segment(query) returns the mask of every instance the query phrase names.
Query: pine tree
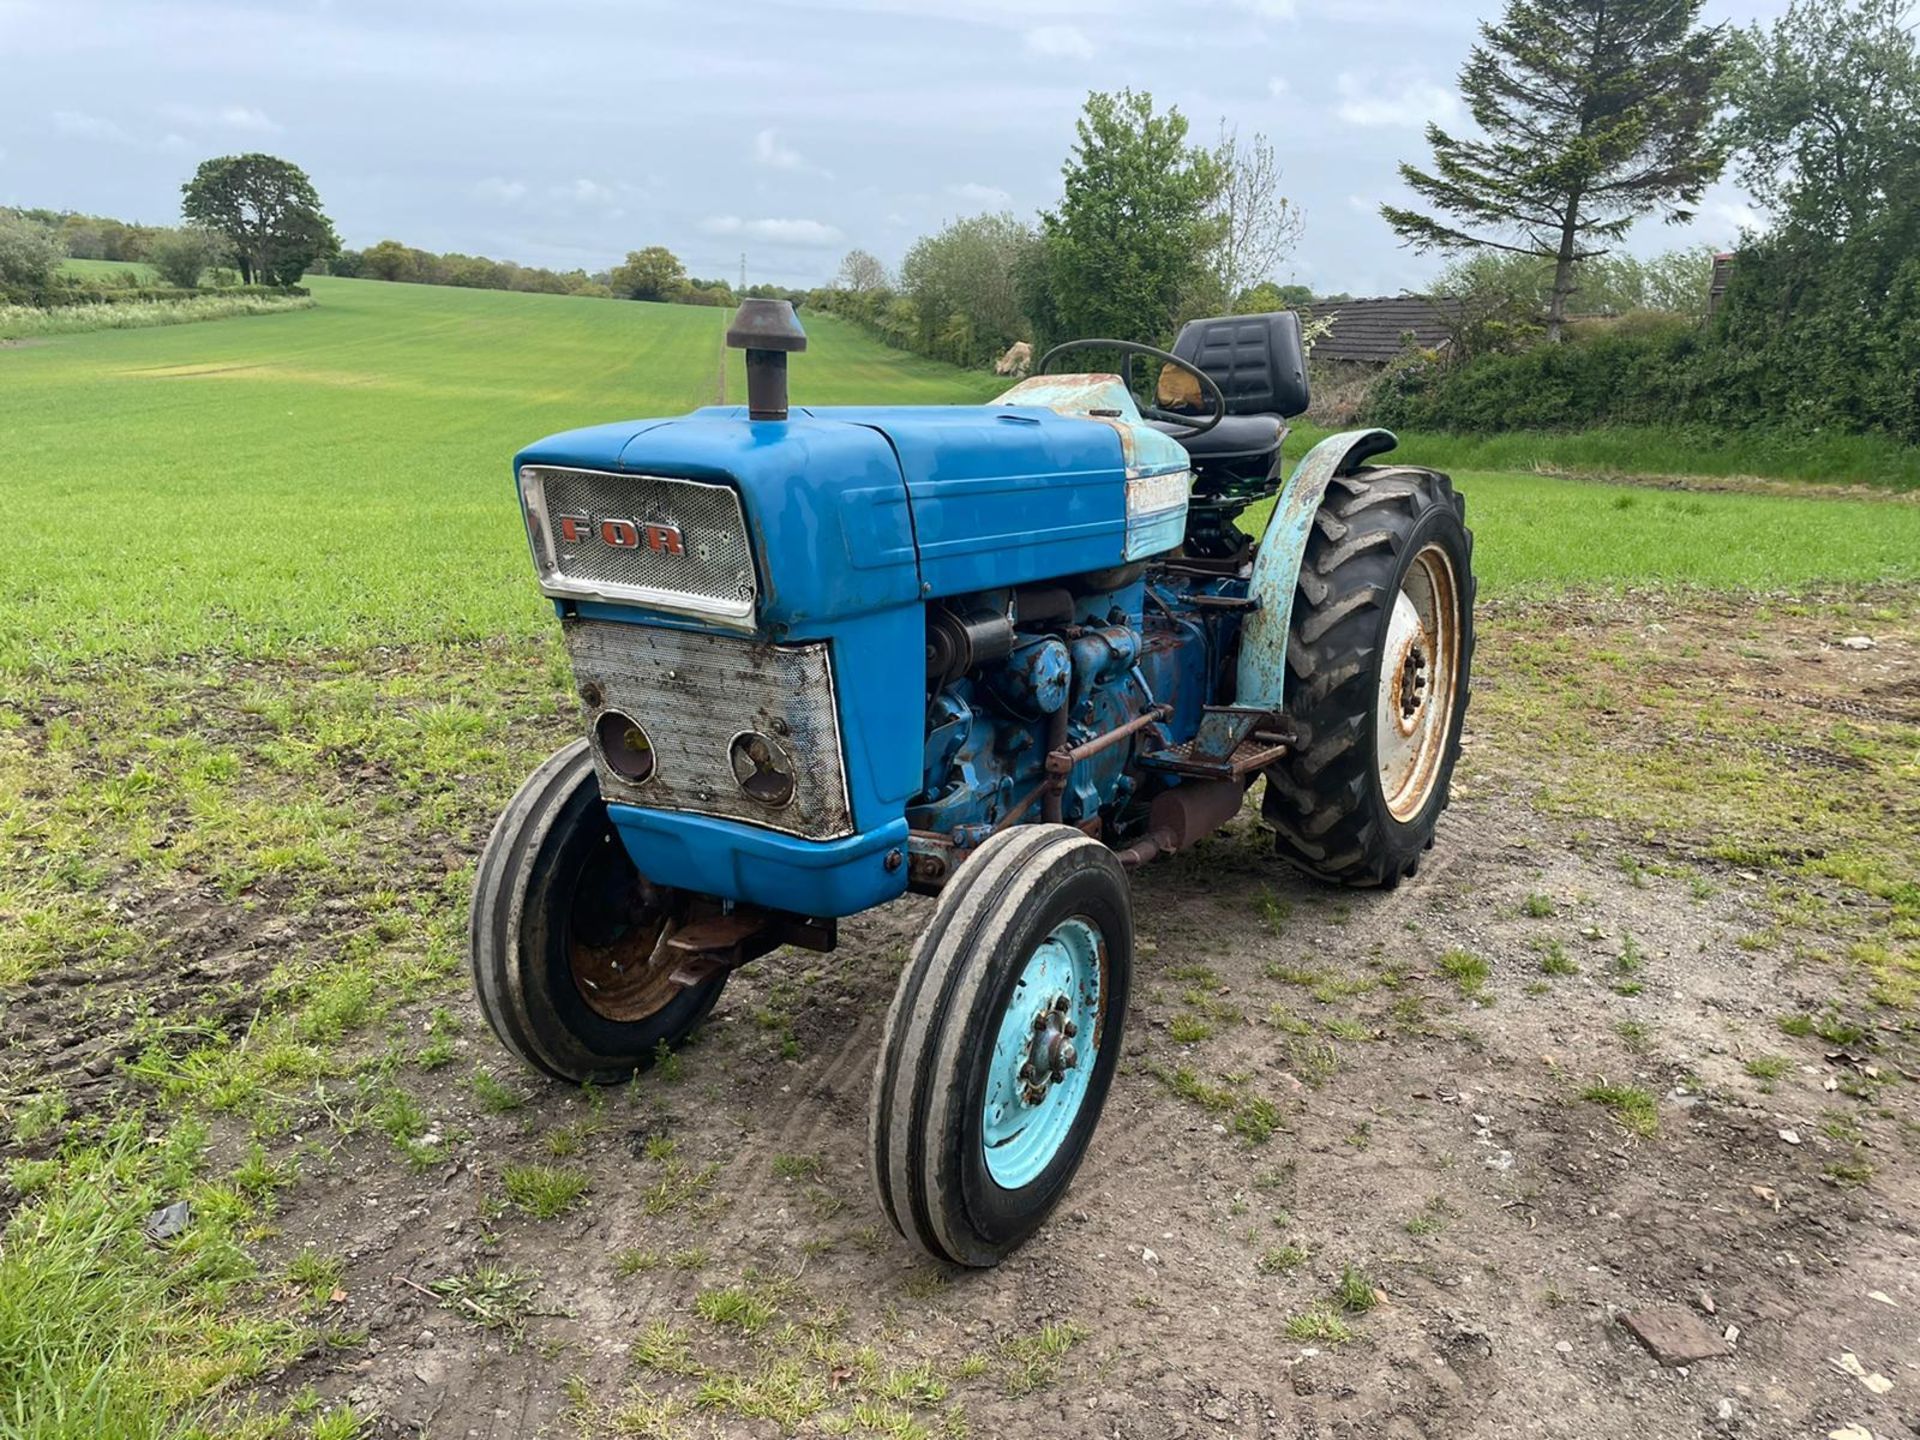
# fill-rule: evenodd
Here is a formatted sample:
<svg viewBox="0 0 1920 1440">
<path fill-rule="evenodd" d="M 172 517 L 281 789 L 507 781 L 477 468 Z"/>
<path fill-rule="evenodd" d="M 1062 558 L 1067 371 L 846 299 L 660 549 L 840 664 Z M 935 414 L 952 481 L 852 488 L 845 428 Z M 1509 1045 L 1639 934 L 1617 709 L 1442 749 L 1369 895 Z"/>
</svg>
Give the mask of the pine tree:
<svg viewBox="0 0 1920 1440">
<path fill-rule="evenodd" d="M 1639 218 L 1660 210 L 1670 222 L 1689 219 L 1704 187 L 1718 175 L 1724 158 L 1709 136 L 1725 54 L 1724 30 L 1697 26 L 1703 0 L 1510 0 L 1502 20 L 1484 25 L 1460 77 L 1461 90 L 1483 139 L 1462 138 L 1429 124 L 1432 170 L 1402 164 L 1401 176 L 1435 214 L 1386 205 L 1381 212 L 1406 243 L 1420 250 L 1494 249 L 1552 259 L 1556 268 L 1547 317 L 1548 337 L 1558 340 L 1578 262 L 1604 254 Z"/>
</svg>

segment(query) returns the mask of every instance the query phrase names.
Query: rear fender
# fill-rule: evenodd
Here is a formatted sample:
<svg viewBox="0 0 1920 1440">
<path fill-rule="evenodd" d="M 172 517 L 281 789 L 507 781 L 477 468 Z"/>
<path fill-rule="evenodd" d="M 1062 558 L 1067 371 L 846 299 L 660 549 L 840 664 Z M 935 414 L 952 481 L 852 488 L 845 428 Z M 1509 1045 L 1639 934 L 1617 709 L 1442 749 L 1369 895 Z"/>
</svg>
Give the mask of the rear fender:
<svg viewBox="0 0 1920 1440">
<path fill-rule="evenodd" d="M 1338 433 L 1322 440 L 1301 460 L 1279 496 L 1259 543 L 1248 593 L 1260 602 L 1243 624 L 1236 676 L 1235 704 L 1279 710 L 1284 705 L 1287 650 L 1294 596 L 1308 538 L 1328 486 L 1336 476 L 1351 473 L 1369 458 L 1395 448 L 1398 440 L 1390 431 L 1376 428 Z"/>
</svg>

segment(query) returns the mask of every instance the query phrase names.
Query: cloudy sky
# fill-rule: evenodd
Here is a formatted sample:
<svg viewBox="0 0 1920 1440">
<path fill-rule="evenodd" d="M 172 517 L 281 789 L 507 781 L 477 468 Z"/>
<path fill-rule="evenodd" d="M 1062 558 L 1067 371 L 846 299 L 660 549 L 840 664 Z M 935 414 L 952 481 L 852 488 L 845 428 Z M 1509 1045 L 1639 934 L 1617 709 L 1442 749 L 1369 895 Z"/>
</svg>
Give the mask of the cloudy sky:
<svg viewBox="0 0 1920 1440">
<path fill-rule="evenodd" d="M 630 0 L 0 0 L 0 203 L 67 208 L 162 224 L 176 219 L 179 187 L 202 157 L 260 148 L 306 167 L 348 245 L 394 237 L 419 246 L 595 271 L 644 244 L 666 243 L 698 274 L 737 276 L 744 251 L 750 279 L 800 285 L 825 281 L 854 244 L 895 263 L 913 239 L 951 217 L 1004 207 L 1026 216 L 1054 202 L 1075 115 L 1088 90 L 1137 86 L 1178 107 L 1209 137 L 1223 118 L 1273 138 L 1308 228 L 1288 276 L 1321 289 L 1384 294 L 1420 283 L 1435 263 L 1400 250 L 1375 208 L 1400 193 L 1395 163 L 1424 157 L 1421 126 L 1459 118 L 1453 81 L 1489 0 L 925 0 L 772 0 L 665 5 Z M 1645 224 L 1631 243 L 1645 252 L 1682 240 L 1729 244 L 1749 211 L 1732 186 L 1721 186 L 1687 230 Z M 1785 0 L 1708 0 L 1708 17 L 1741 23 L 1779 13 Z"/>
</svg>

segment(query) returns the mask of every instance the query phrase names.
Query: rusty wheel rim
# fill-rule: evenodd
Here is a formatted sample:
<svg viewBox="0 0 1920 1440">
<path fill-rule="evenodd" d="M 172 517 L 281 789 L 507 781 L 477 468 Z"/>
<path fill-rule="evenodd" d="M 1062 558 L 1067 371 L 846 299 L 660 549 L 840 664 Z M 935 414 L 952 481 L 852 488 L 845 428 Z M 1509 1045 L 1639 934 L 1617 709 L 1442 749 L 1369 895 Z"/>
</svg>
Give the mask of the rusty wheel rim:
<svg viewBox="0 0 1920 1440">
<path fill-rule="evenodd" d="M 1440 544 L 1430 542 L 1415 555 L 1395 596 L 1381 663 L 1376 714 L 1376 747 L 1379 777 L 1387 809 L 1397 821 L 1408 823 L 1426 807 L 1434 792 L 1451 737 L 1460 647 L 1459 591 L 1452 561 Z"/>
<path fill-rule="evenodd" d="M 634 866 L 610 826 L 579 875 L 570 912 L 566 948 L 569 972 L 581 1000 L 591 1011 L 612 1022 L 633 1023 L 655 1015 L 681 992 L 671 979 L 671 965 L 653 965 L 653 954 L 674 919 L 671 893 L 649 884 Z"/>
</svg>

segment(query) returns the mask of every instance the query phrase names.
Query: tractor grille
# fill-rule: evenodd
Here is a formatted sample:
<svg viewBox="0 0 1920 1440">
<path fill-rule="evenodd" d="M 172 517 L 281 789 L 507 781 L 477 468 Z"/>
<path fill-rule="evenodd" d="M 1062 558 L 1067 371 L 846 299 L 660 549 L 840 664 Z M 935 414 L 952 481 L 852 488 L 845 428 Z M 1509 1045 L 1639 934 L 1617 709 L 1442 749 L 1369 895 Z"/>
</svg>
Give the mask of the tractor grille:
<svg viewBox="0 0 1920 1440">
<path fill-rule="evenodd" d="M 637 721 L 647 734 L 657 768 L 648 779 L 636 785 L 610 770 L 597 744 L 593 749 L 602 792 L 607 799 L 653 808 L 733 819 L 812 839 L 834 839 L 853 833 L 829 648 L 825 642 L 785 645 L 615 621 L 569 620 L 563 628 L 591 730 L 603 712 L 614 709 Z M 734 738 L 749 731 L 768 737 L 791 756 L 796 781 L 791 802 L 778 807 L 761 803 L 742 791 L 728 756 Z"/>
<path fill-rule="evenodd" d="M 738 493 L 726 486 L 689 480 L 528 465 L 519 472 L 523 506 L 543 592 L 555 598 L 634 602 L 732 624 L 752 626 L 757 592 L 753 557 Z"/>
</svg>

